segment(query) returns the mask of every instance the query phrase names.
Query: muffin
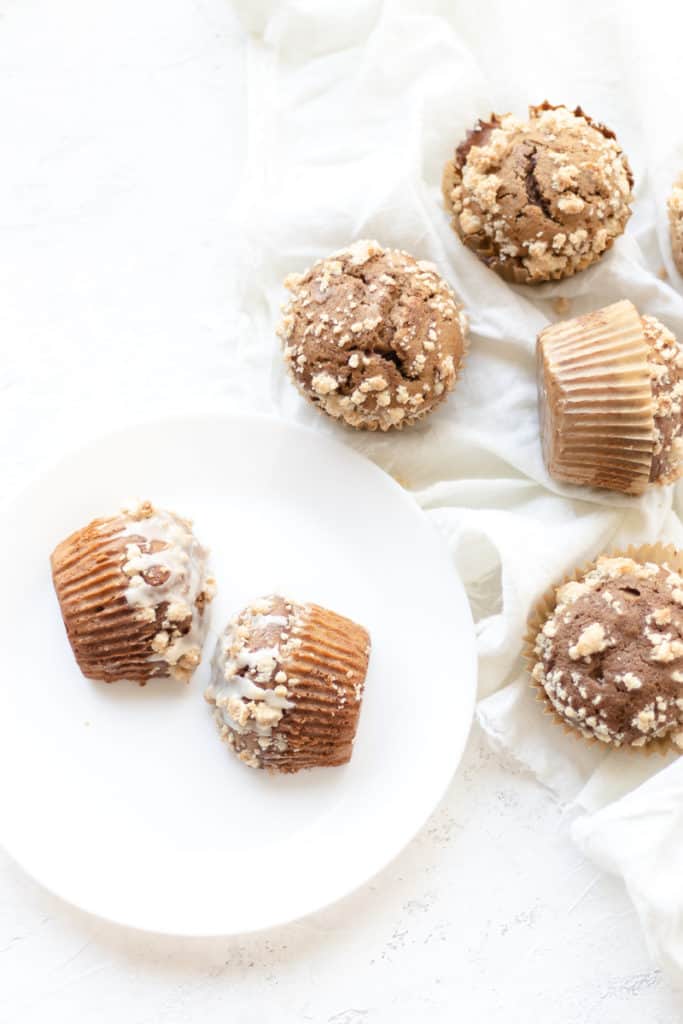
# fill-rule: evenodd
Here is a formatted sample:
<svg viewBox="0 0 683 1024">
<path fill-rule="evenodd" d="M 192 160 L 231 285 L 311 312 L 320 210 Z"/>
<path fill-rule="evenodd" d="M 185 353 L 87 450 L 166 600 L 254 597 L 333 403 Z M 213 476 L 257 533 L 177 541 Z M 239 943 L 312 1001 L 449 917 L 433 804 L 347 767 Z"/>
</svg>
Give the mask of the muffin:
<svg viewBox="0 0 683 1024">
<path fill-rule="evenodd" d="M 674 261 L 679 273 L 683 275 L 683 173 L 676 182 L 669 198 L 668 205 L 670 228 L 671 248 Z"/>
<path fill-rule="evenodd" d="M 442 185 L 446 206 L 452 215 L 452 225 L 462 242 L 505 280 L 520 283 L 536 283 L 569 277 L 595 263 L 623 231 L 630 215 L 633 179 L 628 162 L 610 129 L 592 120 L 578 107 L 574 110 L 546 103 L 529 108 L 528 120 L 493 113 L 488 121 L 479 120 L 458 147 L 444 170 Z"/>
<path fill-rule="evenodd" d="M 313 604 L 299 604 L 280 596 L 268 596 L 249 605 L 231 620 L 217 644 L 206 699 L 214 708 L 214 719 L 223 738 L 242 762 L 251 767 L 289 773 L 312 767 L 344 765 L 350 759 L 359 716 L 369 658 L 370 640 L 368 632 L 353 621 Z"/>
<path fill-rule="evenodd" d="M 537 346 L 538 368 L 539 412 L 543 452 L 549 475 L 560 481 L 599 487 L 636 495 L 643 493 L 649 483 L 668 484 L 683 474 L 683 348 L 669 330 L 654 317 L 640 315 L 631 302 L 625 300 L 586 315 L 549 326 L 539 334 Z"/>
<path fill-rule="evenodd" d="M 377 242 L 361 241 L 319 262 L 303 274 L 289 274 L 284 284 L 293 295 L 278 331 L 283 343 L 284 357 L 292 379 L 302 394 L 327 414 L 361 430 L 385 430 L 415 423 L 439 404 L 454 387 L 464 354 L 467 320 L 451 289 L 430 263 L 416 260 L 404 251 L 381 248 Z"/>
<path fill-rule="evenodd" d="M 86 677 L 110 683 L 126 679 L 143 685 L 150 679 L 170 677 L 187 683 L 199 663 L 209 617 L 207 607 L 215 591 L 215 581 L 207 571 L 207 552 L 196 540 L 189 521 L 145 502 L 110 518 L 97 519 L 59 543 L 51 556 L 52 576 L 66 630 L 77 664 Z"/>
<path fill-rule="evenodd" d="M 683 747 L 683 577 L 667 564 L 621 556 L 602 556 L 589 571 L 555 589 L 553 607 L 538 630 L 533 648 L 535 660 L 531 676 L 541 689 L 559 720 L 584 736 L 614 746 L 643 747 L 666 738 Z"/>
</svg>

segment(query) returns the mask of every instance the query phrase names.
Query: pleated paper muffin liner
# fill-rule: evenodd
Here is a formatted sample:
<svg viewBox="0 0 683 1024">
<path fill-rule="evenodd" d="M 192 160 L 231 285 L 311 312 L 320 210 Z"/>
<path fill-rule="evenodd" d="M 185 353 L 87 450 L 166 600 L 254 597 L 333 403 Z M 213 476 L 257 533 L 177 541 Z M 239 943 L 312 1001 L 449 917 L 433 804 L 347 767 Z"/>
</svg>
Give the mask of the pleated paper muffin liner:
<svg viewBox="0 0 683 1024">
<path fill-rule="evenodd" d="M 549 326 L 539 334 L 537 346 L 539 406 L 542 444 L 547 467 L 553 477 L 572 483 L 601 487 L 635 495 L 643 493 L 648 486 L 654 449 L 654 409 L 648 362 L 648 348 L 640 316 L 631 302 L 625 300 L 584 316 Z"/>
<path fill-rule="evenodd" d="M 172 513 L 156 509 L 147 501 L 134 511 L 93 521 L 58 544 L 51 556 L 52 577 L 68 638 L 79 667 L 86 677 L 108 683 L 127 680 L 143 683 L 155 678 L 171 677 L 188 682 L 201 658 L 201 649 L 209 618 L 206 606 L 213 596 L 214 581 L 205 571 L 205 552 L 191 532 L 191 524 Z"/>
<path fill-rule="evenodd" d="M 560 727 L 568 735 L 585 743 L 598 744 L 607 750 L 624 750 L 639 756 L 657 754 L 665 756 L 671 753 L 683 753 L 668 736 L 651 740 L 643 746 L 637 747 L 627 744 L 617 747 L 611 743 L 604 743 L 595 737 L 583 735 L 580 730 L 569 725 L 555 709 L 542 684 L 533 678 L 533 670 L 539 659 L 535 652 L 535 642 L 544 624 L 553 613 L 557 604 L 556 594 L 558 589 L 567 583 L 579 581 L 597 567 L 597 559 L 566 575 L 546 590 L 533 607 L 529 615 L 522 650 L 524 660 L 529 676 L 529 681 L 538 702 L 543 704 L 544 713 L 552 718 L 554 724 Z M 672 546 L 658 542 L 654 544 L 632 545 L 624 550 L 613 551 L 599 557 L 618 558 L 629 558 L 640 563 L 649 562 L 667 566 L 683 575 L 683 552 Z"/>
<path fill-rule="evenodd" d="M 164 674 L 164 662 L 150 662 L 151 644 L 157 630 L 156 621 L 142 622 L 124 596 L 129 580 L 122 570 L 127 545 L 133 539 L 124 533 L 126 522 L 122 517 L 95 521 L 60 543 L 51 557 L 53 580 L 67 634 L 78 666 L 86 677 L 111 682 L 124 678 L 146 680 Z"/>
<path fill-rule="evenodd" d="M 284 715 L 279 731 L 287 737 L 287 750 L 284 754 L 289 770 L 324 764 L 332 766 L 346 763 L 350 758 L 358 723 L 369 656 L 369 635 L 362 626 L 333 612 L 313 604 L 307 606 L 301 622 L 291 633 L 300 641 L 282 665 L 291 683 L 291 697 L 294 707 Z"/>
</svg>

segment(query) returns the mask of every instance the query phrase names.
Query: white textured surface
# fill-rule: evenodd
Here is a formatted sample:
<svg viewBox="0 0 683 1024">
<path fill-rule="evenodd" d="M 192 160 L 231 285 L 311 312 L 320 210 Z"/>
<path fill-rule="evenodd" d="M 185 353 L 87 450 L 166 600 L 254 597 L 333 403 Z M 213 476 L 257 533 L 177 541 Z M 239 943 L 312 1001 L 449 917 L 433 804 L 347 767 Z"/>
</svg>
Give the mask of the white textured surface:
<svg viewBox="0 0 683 1024">
<path fill-rule="evenodd" d="M 0 321 L 0 497 L 93 421 L 99 426 L 144 409 L 172 410 L 233 395 L 240 389 L 231 372 L 236 345 L 245 351 L 230 291 L 234 256 L 227 201 L 241 146 L 241 60 L 236 27 L 223 0 L 78 0 L 5 2 L 0 5 L 1 150 Z M 0 861 L 0 1022 L 86 1021 L 177 1024 L 187 1021 L 325 1021 L 337 1024 L 460 1020 L 495 1024 L 526 1024 L 537 1018 L 559 1024 L 674 1024 L 681 1019 L 683 996 L 650 964 L 635 916 L 621 888 L 582 860 L 568 839 L 567 821 L 546 790 L 488 751 L 476 732 L 462 770 L 428 828 L 379 879 L 347 901 L 302 923 L 245 941 L 179 941 L 118 930 L 71 909 L 40 890 L 4 857 Z M 501 46 L 511 26 L 490 21 L 487 5 L 470 5 L 462 29 L 484 69 L 512 89 L 511 105 L 538 88 L 535 63 L 519 65 Z M 553 86 L 572 75 L 572 59 L 560 46 L 544 60 L 557 68 Z M 541 12 L 509 6 L 534 25 Z M 616 78 L 603 72 L 604 95 L 614 93 Z M 666 61 L 660 59 L 652 68 L 664 78 Z M 492 43 L 485 38 L 493 22 L 499 30 Z"/>
<path fill-rule="evenodd" d="M 498 760 L 475 738 L 445 803 L 415 842 L 374 882 L 338 906 L 291 926 L 240 942 L 146 937 L 105 925 L 46 896 L 6 861 L 0 873 L 2 910 L 0 1020 L 9 1024 L 49 1020 L 54 1024 L 97 1021 L 107 1024 L 188 1024 L 234 1020 L 244 1024 L 302 1024 L 411 1024 L 415 1021 L 526 1024 L 536 1020 L 562 1024 L 674 1024 L 680 1020 L 683 990 L 675 991 L 645 955 L 636 918 L 619 887 L 580 859 L 569 842 L 566 825 L 553 800 L 529 778 Z"/>
</svg>

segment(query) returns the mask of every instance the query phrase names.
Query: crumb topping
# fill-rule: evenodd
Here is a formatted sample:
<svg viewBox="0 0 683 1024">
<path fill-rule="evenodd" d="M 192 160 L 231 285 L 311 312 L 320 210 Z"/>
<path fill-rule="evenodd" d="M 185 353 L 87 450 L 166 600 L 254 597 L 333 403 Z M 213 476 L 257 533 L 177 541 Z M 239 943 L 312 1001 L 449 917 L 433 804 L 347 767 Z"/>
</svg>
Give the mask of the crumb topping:
<svg viewBox="0 0 683 1024">
<path fill-rule="evenodd" d="M 213 716 L 221 736 L 241 761 L 250 767 L 290 772 L 319 765 L 346 763 L 350 757 L 364 686 L 370 647 L 369 636 L 363 627 L 315 605 L 300 605 L 276 594 L 252 603 L 231 620 L 216 644 L 210 681 L 204 696 L 214 708 Z"/>
<path fill-rule="evenodd" d="M 615 746 L 642 746 L 660 737 L 676 737 L 683 727 L 683 608 L 675 595 L 683 591 L 683 578 L 669 567 L 651 562 L 640 563 L 628 557 L 602 557 L 583 579 L 569 582 L 556 589 L 556 606 L 537 635 L 535 650 L 537 660 L 531 676 L 542 686 L 557 715 L 585 735 Z"/>
<path fill-rule="evenodd" d="M 155 508 L 149 501 L 122 511 L 125 526 L 121 533 L 127 540 L 121 569 L 128 579 L 125 597 L 129 605 L 135 608 L 138 619 L 144 622 L 156 622 L 158 629 L 151 642 L 150 660 L 166 662 L 168 674 L 182 681 L 188 681 L 199 664 L 209 618 L 206 607 L 216 592 L 215 580 L 207 571 L 207 552 L 193 535 L 191 522 L 173 513 Z"/>
<path fill-rule="evenodd" d="M 218 643 L 213 660 L 211 680 L 205 694 L 206 699 L 214 705 L 214 717 L 220 733 L 242 761 L 251 767 L 262 767 L 265 753 L 275 744 L 280 751 L 287 750 L 287 737 L 285 733 L 274 735 L 274 731 L 287 711 L 295 707 L 291 698 L 291 687 L 296 684 L 289 680 L 284 666 L 289 655 L 300 642 L 292 632 L 303 611 L 281 597 L 273 596 L 259 600 L 232 619 Z"/>
<path fill-rule="evenodd" d="M 283 310 L 283 318 L 278 330 L 290 375 L 301 392 L 324 412 L 356 428 L 386 430 L 411 424 L 424 416 L 454 388 L 464 352 L 467 323 L 463 309 L 432 263 L 416 260 L 404 251 L 382 248 L 377 242 L 363 240 L 320 261 L 303 274 L 289 274 L 284 283 L 293 296 Z"/>
<path fill-rule="evenodd" d="M 630 167 L 612 132 L 589 117 L 582 110 L 544 104 L 529 108 L 529 119 L 522 121 L 509 114 L 478 122 L 446 166 L 443 181 L 444 196 L 457 235 L 481 259 L 503 277 L 523 284 L 567 277 L 596 261 L 623 231 L 629 217 L 633 181 Z"/>
<path fill-rule="evenodd" d="M 678 342 L 673 333 L 654 317 L 646 316 L 641 318 L 649 351 L 648 362 L 654 405 L 655 438 L 650 480 L 660 483 L 671 483 L 683 474 L 683 348 Z"/>
<path fill-rule="evenodd" d="M 678 377 L 678 348 L 672 334 L 651 317 L 642 317 L 630 300 L 623 301 L 544 328 L 537 337 L 539 418 L 544 459 L 551 477 L 573 483 L 606 488 L 628 494 L 642 494 L 653 479 L 664 483 L 677 472 L 677 436 L 680 430 L 680 397 L 676 388 Z"/>
<path fill-rule="evenodd" d="M 570 658 L 576 660 L 605 650 L 613 641 L 609 640 L 601 623 L 597 622 L 593 622 L 583 629 L 578 638 L 576 644 L 569 647 L 569 654 Z"/>
</svg>

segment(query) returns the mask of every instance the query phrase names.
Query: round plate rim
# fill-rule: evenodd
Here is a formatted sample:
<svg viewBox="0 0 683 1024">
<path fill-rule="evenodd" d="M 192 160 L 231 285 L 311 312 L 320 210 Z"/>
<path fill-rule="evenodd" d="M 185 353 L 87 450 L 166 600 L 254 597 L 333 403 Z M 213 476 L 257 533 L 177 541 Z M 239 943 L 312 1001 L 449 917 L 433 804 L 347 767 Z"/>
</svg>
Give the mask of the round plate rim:
<svg viewBox="0 0 683 1024">
<path fill-rule="evenodd" d="M 413 815 L 401 839 L 391 854 L 384 854 L 357 878 L 344 884 L 342 891 L 321 902 L 316 899 L 296 913 L 275 914 L 267 924 L 255 922 L 254 927 L 190 929 L 153 926 L 120 918 L 59 891 L 40 872 L 24 866 L 20 856 L 14 856 L 11 843 L 2 834 L 2 817 L 0 817 L 0 847 L 22 871 L 48 893 L 72 907 L 116 926 L 148 934 L 190 938 L 229 938 L 269 931 L 299 921 L 313 914 L 335 905 L 371 881 L 392 864 L 413 840 L 444 798 L 462 758 L 473 722 L 477 683 L 477 657 L 474 624 L 465 588 L 454 567 L 452 585 L 459 594 L 466 617 L 460 625 L 468 630 L 469 639 L 467 655 L 462 660 L 462 678 L 468 680 L 467 694 L 463 699 L 465 726 L 455 735 L 452 750 L 452 766 L 417 814 Z M 449 558 L 445 541 L 418 505 L 395 479 L 372 460 L 342 440 L 276 415 L 245 412 L 228 413 L 211 408 L 173 415 L 137 417 L 120 424 L 114 429 L 100 429 L 82 443 L 72 442 L 57 458 L 47 459 L 0 503 L 0 524 L 13 505 L 25 498 L 49 476 L 77 457 L 137 428 L 216 420 L 229 429 L 231 424 L 270 426 L 298 433 L 317 444 L 345 450 L 345 457 L 364 462 L 393 492 L 396 497 L 428 526 L 436 547 L 441 547 L 444 557 Z"/>
</svg>

